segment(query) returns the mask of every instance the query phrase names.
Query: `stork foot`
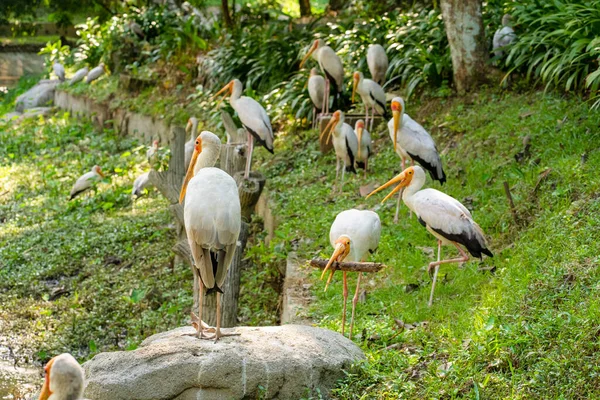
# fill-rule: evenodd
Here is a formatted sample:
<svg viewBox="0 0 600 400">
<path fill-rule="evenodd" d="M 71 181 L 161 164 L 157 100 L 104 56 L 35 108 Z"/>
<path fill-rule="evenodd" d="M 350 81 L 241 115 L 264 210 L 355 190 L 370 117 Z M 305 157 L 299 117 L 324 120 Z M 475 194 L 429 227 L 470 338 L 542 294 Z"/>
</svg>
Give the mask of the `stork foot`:
<svg viewBox="0 0 600 400">
<path fill-rule="evenodd" d="M 432 262 L 433 263 L 429 263 L 427 270 L 428 275 L 429 273 L 430 278 L 432 278 L 433 274 L 434 269 L 435 271 L 436 263 Z"/>
<path fill-rule="evenodd" d="M 228 333 L 223 333 L 219 328 L 215 333 L 215 335 L 210 339 L 214 338 L 215 339 L 214 341 L 216 344 L 221 337 L 234 336 L 240 336 L 241 334 L 236 332 Z"/>
</svg>

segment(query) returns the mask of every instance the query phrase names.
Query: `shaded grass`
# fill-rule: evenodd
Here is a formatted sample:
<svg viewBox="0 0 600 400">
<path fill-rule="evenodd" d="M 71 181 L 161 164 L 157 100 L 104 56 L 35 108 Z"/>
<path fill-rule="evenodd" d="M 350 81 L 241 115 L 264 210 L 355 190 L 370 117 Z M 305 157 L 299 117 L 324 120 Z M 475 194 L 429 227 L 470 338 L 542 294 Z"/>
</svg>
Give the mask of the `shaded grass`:
<svg viewBox="0 0 600 400">
<path fill-rule="evenodd" d="M 368 182 L 381 184 L 399 172 L 399 161 L 391 149 L 387 131 L 376 133 L 374 169 L 367 181 L 358 176 L 349 177 L 343 195 L 330 195 L 335 171 L 334 155 L 320 156 L 315 132 L 281 135 L 278 139 L 281 157 L 263 160 L 280 224 L 276 240 L 289 251 L 295 249 L 307 259 L 317 255 L 328 257 L 332 251 L 328 243 L 328 230 L 337 213 L 351 207 L 374 208 L 382 218 L 383 230 L 380 246 L 373 259 L 389 266 L 386 270 L 365 279 L 366 303 L 358 305 L 355 342 L 365 350 L 368 361 L 341 383 L 335 394 L 340 398 L 455 398 L 459 397 L 514 398 L 566 398 L 599 396 L 598 386 L 585 383 L 597 375 L 598 316 L 597 283 L 599 204 L 597 195 L 600 181 L 595 172 L 600 165 L 598 124 L 600 116 L 579 99 L 532 93 L 519 94 L 484 91 L 470 98 L 433 100 L 420 104 L 407 104 L 407 111 L 431 131 L 439 145 L 449 182 L 441 189 L 467 205 L 488 236 L 495 257 L 471 261 L 462 268 L 453 265 L 442 267 L 433 308 L 426 306 L 430 285 L 425 266 L 433 259 L 436 241 L 403 206 L 399 225 L 392 224 L 395 202 L 380 206 L 381 195 L 367 201 L 358 195 L 359 186 Z M 311 313 L 320 326 L 341 330 L 341 277 L 324 293 L 316 271 L 309 271 L 317 298 Z M 509 182 L 520 220 L 513 222 L 502 184 Z M 514 156 L 523 150 L 523 138 L 530 136 L 530 155 L 518 163 Z M 399 333 L 394 319 L 418 325 Z M 443 253 L 451 257 L 455 252 L 445 247 Z M 545 178 L 539 178 L 548 168 L 552 169 Z M 486 268 L 495 272 L 484 272 L 477 269 Z M 427 186 L 440 188 L 428 181 Z"/>
</svg>

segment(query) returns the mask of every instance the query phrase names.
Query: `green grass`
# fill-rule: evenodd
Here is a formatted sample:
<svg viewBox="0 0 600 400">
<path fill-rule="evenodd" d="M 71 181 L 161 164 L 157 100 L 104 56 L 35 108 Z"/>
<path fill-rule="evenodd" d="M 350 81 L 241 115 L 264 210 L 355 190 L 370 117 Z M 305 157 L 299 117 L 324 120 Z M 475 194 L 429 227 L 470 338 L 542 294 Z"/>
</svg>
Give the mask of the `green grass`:
<svg viewBox="0 0 600 400">
<path fill-rule="evenodd" d="M 301 257 L 329 256 L 332 250 L 328 242 L 329 227 L 338 212 L 355 207 L 376 209 L 382 219 L 383 231 L 379 249 L 371 259 L 386 264 L 389 268 L 364 280 L 366 302 L 358 305 L 355 342 L 364 349 L 368 361 L 341 383 L 335 394 L 341 399 L 376 398 L 590 398 L 600 396 L 600 387 L 589 383 L 597 380 L 600 312 L 598 305 L 598 240 L 600 236 L 600 180 L 595 173 L 600 166 L 599 112 L 591 111 L 580 98 L 565 98 L 537 93 L 502 93 L 483 91 L 469 99 L 435 99 L 421 104 L 407 103 L 407 111 L 431 131 L 438 144 L 449 180 L 442 190 L 472 207 L 474 217 L 486 232 L 495 257 L 471 261 L 462 268 L 453 265 L 441 267 L 433 308 L 426 307 L 431 284 L 425 268 L 432 259 L 436 240 L 402 207 L 399 225 L 392 224 L 395 201 L 379 206 L 382 195 L 366 200 L 358 195 L 359 186 L 368 182 L 382 184 L 400 171 L 399 160 L 391 149 L 388 132 L 375 133 L 375 155 L 372 172 L 367 180 L 355 175 L 348 179 L 343 195 L 330 195 L 335 171 L 334 155 L 320 155 L 315 133 L 279 135 L 276 159 L 265 158 L 262 162 L 280 223 L 273 246 L 296 247 Z M 317 299 L 311 310 L 318 325 L 339 331 L 341 326 L 341 284 L 339 275 L 325 294 L 316 270 L 310 273 Z M 502 184 L 509 182 L 520 222 L 513 222 Z M 530 136 L 531 156 L 520 164 L 513 156 L 523 149 L 523 137 Z M 400 332 L 395 329 L 394 319 L 420 326 Z M 539 176 L 548 167 L 553 169 L 538 185 Z M 452 257 L 456 252 L 445 246 L 443 254 Z M 481 272 L 479 267 L 493 267 L 495 272 Z M 356 280 L 350 279 L 351 291 Z M 440 187 L 428 181 L 427 186 Z"/>
</svg>

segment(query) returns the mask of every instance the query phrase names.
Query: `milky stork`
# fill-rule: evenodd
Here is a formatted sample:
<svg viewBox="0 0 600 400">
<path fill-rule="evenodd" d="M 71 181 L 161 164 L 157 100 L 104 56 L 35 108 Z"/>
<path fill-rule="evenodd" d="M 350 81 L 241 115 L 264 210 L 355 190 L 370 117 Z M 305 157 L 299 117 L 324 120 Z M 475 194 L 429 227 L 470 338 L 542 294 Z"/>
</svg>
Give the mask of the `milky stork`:
<svg viewBox="0 0 600 400">
<path fill-rule="evenodd" d="M 223 93 L 230 96 L 230 104 L 237 114 L 248 133 L 248 153 L 246 163 L 245 178 L 248 179 L 250 170 L 253 148 L 253 143 L 256 139 L 259 144 L 266 148 L 269 152 L 273 154 L 273 144 L 274 138 L 270 120 L 264 108 L 255 100 L 249 97 L 241 96 L 243 89 L 243 85 L 237 78 L 230 82 L 218 92 L 216 93 L 215 97 Z"/>
<path fill-rule="evenodd" d="M 382 87 L 385 82 L 388 66 L 388 58 L 385 50 L 381 45 L 377 44 L 369 45 L 367 52 L 367 64 L 373 80 L 380 85 L 382 85 Z"/>
<path fill-rule="evenodd" d="M 102 63 L 88 72 L 86 79 L 86 83 L 90 83 L 97 79 L 101 76 L 106 72 L 106 68 L 104 64 Z"/>
<path fill-rule="evenodd" d="M 89 71 L 87 66 L 82 68 L 75 72 L 75 73 L 70 80 L 69 83 L 71 86 L 81 81 L 87 76 L 88 72 Z"/>
<path fill-rule="evenodd" d="M 69 200 L 71 200 L 80 194 L 86 191 L 92 187 L 94 183 L 100 180 L 105 177 L 101 169 L 98 165 L 92 167 L 91 171 L 86 173 L 78 178 L 72 187 L 70 194 Z"/>
<path fill-rule="evenodd" d="M 154 166 L 158 161 L 158 155 L 159 141 L 157 140 L 153 140 L 152 145 L 147 149 L 146 156 L 148 163 L 152 166 Z"/>
<path fill-rule="evenodd" d="M 343 66 L 340 58 L 331 47 L 325 45 L 323 39 L 316 39 L 313 44 L 303 59 L 300 64 L 300 68 L 302 68 L 307 59 L 311 56 L 317 61 L 321 70 L 326 78 L 325 96 L 323 99 L 323 105 L 321 108 L 324 113 L 329 113 L 329 106 L 330 86 L 333 86 L 334 96 L 334 107 L 338 109 L 341 105 L 340 102 L 343 89 L 343 79 L 344 75 Z"/>
<path fill-rule="evenodd" d="M 511 14 L 505 14 L 502 19 L 502 28 L 498 29 L 495 33 L 493 37 L 493 47 L 494 53 L 496 57 L 502 57 L 503 53 L 502 49 L 507 46 L 513 43 L 517 38 L 517 37 L 513 29 L 510 25 L 511 21 Z"/>
<path fill-rule="evenodd" d="M 381 232 L 381 223 L 378 214 L 372 211 L 351 209 L 342 212 L 338 214 L 330 229 L 330 243 L 334 251 L 321 275 L 321 280 L 334 262 L 365 262 L 369 254 L 374 252 L 377 248 L 379 243 Z M 345 331 L 346 311 L 346 305 L 348 296 L 347 275 L 347 271 L 343 271 L 343 304 L 342 327 L 342 336 Z M 356 304 L 359 296 L 359 290 L 362 272 L 358 273 L 356 288 L 354 297 L 352 301 L 352 309 L 349 337 L 351 340 L 352 336 Z M 328 279 L 325 289 L 326 291 L 336 269 L 333 269 Z"/>
<path fill-rule="evenodd" d="M 370 130 L 372 130 L 373 124 L 373 119 L 375 112 L 380 115 L 386 115 L 386 96 L 384 91 L 381 86 L 371 79 L 365 79 L 362 72 L 356 71 L 353 75 L 353 85 L 352 102 L 354 102 L 355 93 L 359 94 L 365 106 L 365 123 L 369 126 L 369 107 L 371 110 L 371 117 Z"/>
<path fill-rule="evenodd" d="M 358 151 L 358 139 L 352 127 L 348 124 L 344 122 L 344 113 L 339 110 L 334 112 L 329 123 L 321 134 L 321 138 L 327 136 L 326 144 L 333 134 L 333 144 L 336 156 L 336 176 L 335 181 L 337 185 L 341 163 L 340 160 L 343 164 L 341 182 L 339 186 L 339 192 L 341 193 L 343 189 L 345 171 L 352 172 L 356 174 L 356 170 L 354 166 L 356 155 Z M 335 184 L 334 191 L 335 193 Z"/>
<path fill-rule="evenodd" d="M 134 196 L 137 198 L 141 197 L 143 193 L 143 190 L 150 185 L 149 175 L 149 171 L 136 178 L 133 184 L 132 191 L 132 196 Z"/>
<path fill-rule="evenodd" d="M 198 338 L 202 338 L 204 329 L 202 321 L 202 313 L 204 290 L 206 286 L 207 293 L 216 292 L 217 327 L 214 337 L 217 340 L 226 334 L 220 333 L 221 311 L 220 306 L 222 287 L 227 276 L 227 272 L 234 255 L 241 226 L 241 209 L 237 185 L 234 179 L 221 169 L 214 167 L 220 155 L 221 140 L 211 132 L 203 131 L 196 139 L 193 155 L 180 194 L 180 203 L 184 202 L 184 221 L 187 235 L 195 266 L 195 273 L 199 273 L 199 293 Z"/>
<path fill-rule="evenodd" d="M 65 69 L 63 65 L 57 62 L 56 61 L 53 65 L 53 70 L 55 74 L 62 83 L 65 79 Z"/>
<path fill-rule="evenodd" d="M 405 104 L 403 99 L 399 97 L 395 97 L 392 101 L 391 106 L 393 117 L 388 123 L 388 129 L 394 144 L 394 149 L 401 157 L 402 168 L 404 171 L 406 161 L 411 160 L 414 166 L 414 161 L 418 162 L 423 168 L 427 170 L 433 180 L 437 180 L 443 185 L 446 181 L 446 177 L 438 151 L 434 141 L 430 135 L 423 127 L 404 112 L 405 108 Z M 401 193 L 398 198 L 394 223 L 397 223 L 400 203 Z"/>
<path fill-rule="evenodd" d="M 317 68 L 312 68 L 310 72 L 310 76 L 308 80 L 308 90 L 310 98 L 313 104 L 313 120 L 312 129 L 314 129 L 317 123 L 317 109 L 320 115 L 322 113 L 325 95 L 325 87 L 326 85 L 325 78 L 319 74 Z"/>
<path fill-rule="evenodd" d="M 83 370 L 74 357 L 67 353 L 64 353 L 51 359 L 44 368 L 45 372 L 45 380 L 38 400 L 46 400 L 53 399 L 60 400 L 79 400 L 83 398 L 84 384 L 84 375 Z"/>
<path fill-rule="evenodd" d="M 198 124 L 198 119 L 195 117 L 189 117 L 186 127 L 186 133 L 190 133 L 190 139 L 185 143 L 184 150 L 184 157 L 185 169 L 187 170 L 189 166 L 194 149 L 196 136 L 197 136 Z"/>
<path fill-rule="evenodd" d="M 367 176 L 368 162 L 370 157 L 372 153 L 372 141 L 370 133 L 365 129 L 364 125 L 365 125 L 364 121 L 361 119 L 355 122 L 355 132 L 357 136 L 358 143 L 358 147 L 356 159 L 356 163 L 358 168 L 362 168 L 364 171 L 364 178 L 368 177 Z"/>
<path fill-rule="evenodd" d="M 434 292 L 439 266 L 448 263 L 461 263 L 469 260 L 469 255 L 462 249 L 460 245 L 464 246 L 473 257 L 482 258 L 482 254 L 494 257 L 487 245 L 484 233 L 477 223 L 473 219 L 468 209 L 457 200 L 450 196 L 437 190 L 429 188 L 421 190 L 426 180 L 425 171 L 419 166 L 411 166 L 392 179 L 369 194 L 368 197 L 388 187 L 398 184 L 383 200 L 382 203 L 404 188 L 402 196 L 403 201 L 411 211 L 415 213 L 420 223 L 434 236 L 438 239 L 438 258 L 436 262 L 431 262 L 428 267 L 428 272 L 435 268 L 430 296 L 428 305 L 432 305 Z M 441 245 L 455 245 L 460 254 L 460 258 L 441 260 Z"/>
</svg>

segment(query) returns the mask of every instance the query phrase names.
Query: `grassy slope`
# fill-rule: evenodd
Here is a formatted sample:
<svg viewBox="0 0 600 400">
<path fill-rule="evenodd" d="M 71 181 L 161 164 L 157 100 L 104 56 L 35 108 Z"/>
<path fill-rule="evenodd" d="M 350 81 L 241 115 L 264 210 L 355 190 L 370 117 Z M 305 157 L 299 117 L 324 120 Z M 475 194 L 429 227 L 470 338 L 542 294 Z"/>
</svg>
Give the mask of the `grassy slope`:
<svg viewBox="0 0 600 400">
<path fill-rule="evenodd" d="M 462 202 L 472 204 L 473 215 L 488 235 L 495 258 L 469 262 L 460 270 L 455 264 L 442 268 L 433 308 L 426 307 L 431 282 L 424 271 L 436 242 L 403 207 L 399 225 L 392 224 L 395 202 L 379 207 L 383 195 L 367 200 L 358 196 L 358 187 L 366 182 L 360 177 L 350 177 L 343 195 L 331 196 L 331 184 L 335 175 L 334 155 L 320 156 L 314 132 L 304 139 L 289 133 L 280 144 L 278 159 L 263 160 L 280 223 L 276 245 L 297 248 L 302 257 L 329 256 L 328 229 L 337 212 L 354 207 L 375 208 L 384 223 L 381 244 L 374 258 L 390 267 L 366 280 L 366 302 L 358 305 L 355 341 L 366 351 L 368 362 L 341 384 L 337 392 L 339 398 L 454 398 L 458 397 L 513 398 L 588 398 L 600 395 L 600 386 L 589 384 L 599 378 L 598 329 L 600 322 L 597 296 L 598 286 L 599 192 L 600 138 L 598 131 L 600 113 L 591 111 L 579 98 L 564 99 L 543 93 L 507 94 L 484 91 L 470 99 L 436 100 L 423 104 L 407 103 L 409 113 L 430 129 L 442 152 L 449 183 L 442 189 Z M 319 325 L 340 331 L 341 315 L 341 287 L 339 275 L 325 294 L 314 270 L 316 300 L 312 310 Z M 387 132 L 376 134 L 374 170 L 368 181 L 381 184 L 400 171 Z M 502 186 L 503 181 L 509 181 L 520 221 L 514 224 Z M 529 134 L 531 141 L 531 156 L 520 164 L 513 156 L 523 149 L 522 139 Z M 394 318 L 419 326 L 400 333 L 394 329 Z M 539 175 L 549 167 L 553 170 L 538 184 Z M 495 273 L 477 271 L 479 267 L 495 267 Z M 453 255 L 451 248 L 445 248 L 443 255 Z"/>
</svg>

